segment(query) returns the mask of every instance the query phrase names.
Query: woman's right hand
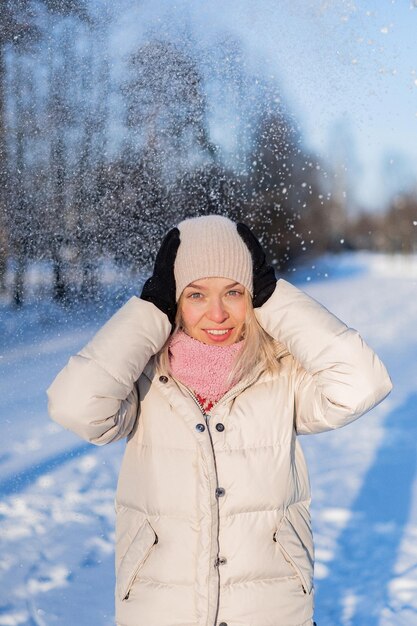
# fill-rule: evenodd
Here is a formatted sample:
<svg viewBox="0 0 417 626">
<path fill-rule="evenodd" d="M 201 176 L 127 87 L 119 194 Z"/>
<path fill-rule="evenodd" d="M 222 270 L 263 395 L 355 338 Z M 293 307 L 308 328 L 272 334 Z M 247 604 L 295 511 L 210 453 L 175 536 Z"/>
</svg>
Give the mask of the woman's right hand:
<svg viewBox="0 0 417 626">
<path fill-rule="evenodd" d="M 141 295 L 141 299 L 151 302 L 164 313 L 168 316 L 169 321 L 174 325 L 177 310 L 176 295 L 176 289 L 174 271 L 174 265 L 177 253 L 180 243 L 180 234 L 178 228 L 172 228 L 164 238 L 157 254 L 152 275 L 144 284 Z"/>
</svg>

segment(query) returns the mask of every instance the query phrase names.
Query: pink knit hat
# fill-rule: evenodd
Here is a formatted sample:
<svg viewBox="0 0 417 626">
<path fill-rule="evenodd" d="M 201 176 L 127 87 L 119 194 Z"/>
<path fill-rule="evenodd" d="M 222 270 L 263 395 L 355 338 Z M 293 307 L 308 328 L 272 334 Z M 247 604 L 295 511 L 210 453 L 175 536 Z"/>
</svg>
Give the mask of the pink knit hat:
<svg viewBox="0 0 417 626">
<path fill-rule="evenodd" d="M 217 277 L 229 278 L 241 284 L 253 295 L 253 283 L 252 260 L 250 252 L 238 232 L 234 222 L 225 217 L 217 215 L 208 215 L 184 220 L 177 225 L 180 232 L 180 244 L 175 261 L 174 270 L 176 286 L 176 297 L 177 301 L 185 287 L 192 282 L 202 278 Z"/>
</svg>

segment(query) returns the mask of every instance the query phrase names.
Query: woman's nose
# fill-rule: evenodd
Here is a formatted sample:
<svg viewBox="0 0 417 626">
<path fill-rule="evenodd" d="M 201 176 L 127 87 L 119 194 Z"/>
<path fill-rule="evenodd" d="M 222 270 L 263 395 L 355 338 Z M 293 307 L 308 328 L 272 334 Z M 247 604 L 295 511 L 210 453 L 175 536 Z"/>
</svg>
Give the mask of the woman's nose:
<svg viewBox="0 0 417 626">
<path fill-rule="evenodd" d="M 217 299 L 210 302 L 208 311 L 207 316 L 210 320 L 217 323 L 221 323 L 227 319 L 229 315 L 221 299 Z"/>
</svg>

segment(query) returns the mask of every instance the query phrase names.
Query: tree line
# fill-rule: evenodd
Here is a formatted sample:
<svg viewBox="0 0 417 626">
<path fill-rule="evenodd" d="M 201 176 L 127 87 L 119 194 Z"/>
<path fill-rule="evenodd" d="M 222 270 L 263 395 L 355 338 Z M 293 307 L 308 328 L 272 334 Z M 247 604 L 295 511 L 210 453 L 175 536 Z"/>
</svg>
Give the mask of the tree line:
<svg viewBox="0 0 417 626">
<path fill-rule="evenodd" d="M 25 270 L 33 260 L 49 259 L 53 268 L 52 297 L 63 302 L 93 295 L 99 283 L 98 268 L 100 258 L 109 257 L 125 267 L 149 269 L 162 234 L 184 217 L 215 212 L 254 226 L 278 271 L 285 271 L 305 256 L 341 248 L 341 239 L 353 247 L 374 245 L 376 230 L 386 228 L 374 220 L 370 226 L 364 217 L 350 221 L 332 164 L 324 163 L 306 148 L 299 128 L 276 85 L 246 71 L 238 41 L 214 42 L 211 52 L 215 59 L 213 68 L 204 67 L 206 54 L 189 36 L 175 41 L 150 33 L 148 38 L 130 55 L 121 74 L 113 72 L 110 44 L 111 19 L 104 15 L 92 15 L 81 0 L 24 1 L 0 4 L 0 289 L 5 287 L 6 266 L 13 265 L 12 299 L 19 307 L 24 301 Z M 222 127 L 233 146 L 228 149 L 216 139 L 210 118 L 214 95 L 220 94 L 226 112 Z M 403 235 L 398 232 L 400 208 L 389 224 L 391 249 L 404 249 Z M 415 237 L 410 240 L 409 249 L 415 249 Z"/>
</svg>

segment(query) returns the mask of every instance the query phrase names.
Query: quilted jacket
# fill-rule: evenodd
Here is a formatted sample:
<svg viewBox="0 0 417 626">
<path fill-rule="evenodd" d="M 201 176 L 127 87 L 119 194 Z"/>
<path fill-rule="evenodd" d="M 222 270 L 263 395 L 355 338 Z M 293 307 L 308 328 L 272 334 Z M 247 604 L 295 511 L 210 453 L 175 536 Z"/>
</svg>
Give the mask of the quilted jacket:
<svg viewBox="0 0 417 626">
<path fill-rule="evenodd" d="M 133 296 L 99 331 L 89 344 L 70 360 L 48 389 L 51 418 L 98 446 L 127 437 L 116 497 L 116 621 L 118 626 L 310 626 L 313 622 L 313 545 L 309 513 L 310 493 L 306 464 L 297 435 L 312 434 L 344 426 L 378 404 L 391 391 L 391 382 L 383 364 L 360 336 L 313 299 L 284 280 L 279 280 L 274 294 L 256 313 L 259 323 L 281 346 L 278 371 L 274 375 L 256 372 L 232 388 L 210 412 L 204 415 L 190 389 L 155 367 L 154 356 L 167 341 L 171 328 L 168 318 L 152 304 Z"/>
</svg>

